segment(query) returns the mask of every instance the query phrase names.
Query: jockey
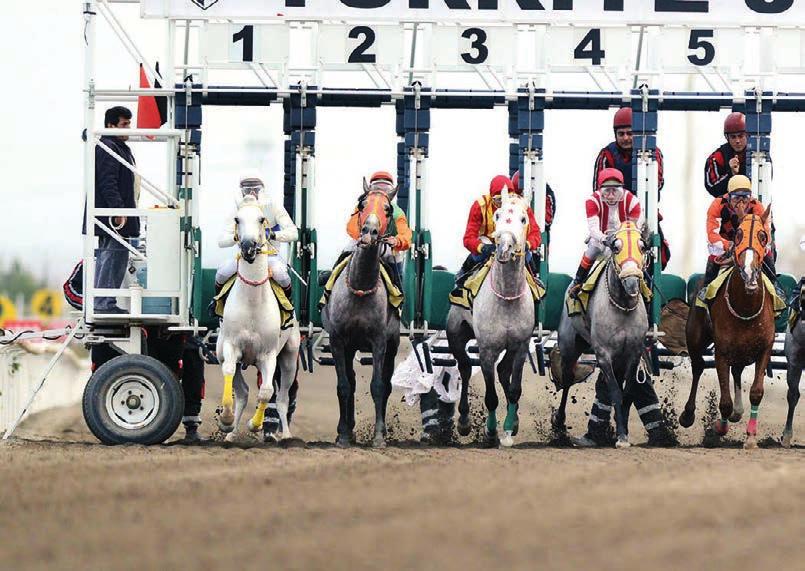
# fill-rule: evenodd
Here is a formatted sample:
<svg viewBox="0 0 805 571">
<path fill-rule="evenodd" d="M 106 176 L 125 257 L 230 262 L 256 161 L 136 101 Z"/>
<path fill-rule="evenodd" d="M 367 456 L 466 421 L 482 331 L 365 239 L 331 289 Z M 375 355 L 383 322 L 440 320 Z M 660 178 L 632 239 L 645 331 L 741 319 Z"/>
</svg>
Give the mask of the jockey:
<svg viewBox="0 0 805 571">
<path fill-rule="evenodd" d="M 633 153 L 632 109 L 627 106 L 618 110 L 614 115 L 613 124 L 615 140 L 601 150 L 595 162 L 593 182 L 593 191 L 597 190 L 600 175 L 603 170 L 609 168 L 614 168 L 620 171 L 623 177 L 623 187 L 633 194 L 637 194 L 637 188 L 632 179 Z M 655 157 L 658 167 L 658 202 L 664 185 L 664 163 L 663 154 L 658 146 L 655 152 Z M 661 260 L 663 269 L 667 266 L 671 253 L 663 232 L 660 226 L 659 231 L 662 245 L 661 252 Z M 659 221 L 664 220 L 660 214 Z"/>
<path fill-rule="evenodd" d="M 718 274 L 721 266 L 729 262 L 730 258 L 729 253 L 732 247 L 736 231 L 742 218 L 748 214 L 763 215 L 765 210 L 762 204 L 752 197 L 751 182 L 745 175 L 736 174 L 730 177 L 727 187 L 728 192 L 719 198 L 715 198 L 708 209 L 707 216 L 707 235 L 709 256 L 703 284 L 706 288 Z M 763 271 L 772 281 L 776 285 L 777 281 L 773 251 L 773 243 L 771 231 L 771 215 L 765 227 L 769 238 L 763 263 Z"/>
<path fill-rule="evenodd" d="M 457 285 L 461 284 L 475 266 L 484 262 L 495 252 L 495 246 L 492 236 L 495 228 L 494 213 L 502 203 L 502 193 L 504 189 L 522 196 L 522 189 L 514 188 L 510 179 L 503 175 L 497 175 L 491 180 L 488 194 L 484 195 L 473 204 L 470 210 L 467 225 L 463 239 L 463 243 L 470 253 L 461 268 L 457 277 Z M 541 232 L 530 206 L 528 210 L 529 223 L 527 237 L 526 261 L 530 263 L 532 252 L 537 252 L 541 244 Z"/>
<path fill-rule="evenodd" d="M 278 253 L 279 243 L 286 242 L 292 242 L 298 239 L 298 229 L 284 207 L 271 200 L 264 188 L 264 184 L 259 174 L 255 171 L 250 171 L 240 177 L 240 188 L 236 196 L 236 211 L 245 196 L 250 195 L 256 198 L 266 219 L 267 227 L 266 236 L 277 253 L 268 257 L 268 265 L 274 281 L 284 289 L 290 298 L 291 282 L 286 263 Z M 215 279 L 216 295 L 224 285 L 237 271 L 237 258 L 231 257 L 218 268 Z M 233 222 L 236 214 L 230 214 L 226 228 L 217 241 L 220 248 L 227 248 L 235 245 L 235 226 Z"/>
<path fill-rule="evenodd" d="M 604 253 L 607 238 L 619 228 L 621 223 L 628 221 L 638 222 L 642 214 L 640 203 L 634 194 L 625 191 L 623 174 L 618 170 L 613 168 L 606 168 L 599 173 L 598 188 L 591 197 L 586 200 L 586 210 L 589 233 L 587 241 L 587 247 L 570 288 L 570 296 L 576 296 L 587 277 L 595 260 Z"/>
<path fill-rule="evenodd" d="M 369 191 L 380 191 L 389 196 L 392 202 L 394 222 L 396 229 L 396 235 L 385 237 L 383 249 L 382 259 L 389 267 L 393 269 L 392 278 L 396 285 L 401 285 L 403 269 L 404 252 L 410 249 L 413 235 L 404 212 L 394 200 L 398 189 L 394 184 L 393 176 L 386 171 L 378 171 L 371 175 L 368 187 Z M 360 238 L 361 231 L 359 217 L 359 210 L 356 208 L 349 218 L 346 229 L 350 237 L 357 242 Z M 347 252 L 354 251 L 354 243 L 347 248 Z M 339 261 L 344 258 L 343 253 Z"/>
<path fill-rule="evenodd" d="M 742 175 L 747 176 L 747 159 L 746 152 L 748 141 L 746 130 L 745 116 L 739 112 L 733 112 L 728 115 L 724 123 L 724 135 L 727 142 L 710 154 L 705 164 L 704 181 L 707 192 L 715 198 L 720 198 L 727 194 L 729 180 L 736 175 Z"/>
</svg>

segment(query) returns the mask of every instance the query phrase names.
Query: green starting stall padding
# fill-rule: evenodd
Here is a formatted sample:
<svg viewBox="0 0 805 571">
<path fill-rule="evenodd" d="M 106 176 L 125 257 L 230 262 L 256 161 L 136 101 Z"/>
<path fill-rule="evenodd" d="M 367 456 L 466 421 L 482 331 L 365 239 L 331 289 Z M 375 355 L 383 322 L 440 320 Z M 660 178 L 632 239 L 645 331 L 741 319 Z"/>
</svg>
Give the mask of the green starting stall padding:
<svg viewBox="0 0 805 571">
<path fill-rule="evenodd" d="M 662 306 L 666 305 L 669 301 L 676 299 L 687 302 L 687 288 L 685 280 L 678 276 L 671 274 L 662 274 L 658 283 L 657 288 Z"/>
<path fill-rule="evenodd" d="M 545 319 L 543 323 L 543 328 L 552 331 L 558 329 L 566 292 L 568 287 L 572 280 L 570 275 L 558 273 L 550 273 L 547 282 L 547 289 L 546 294 L 541 303 L 545 306 Z"/>
<path fill-rule="evenodd" d="M 449 298 L 449 294 L 455 286 L 455 274 L 451 272 L 443 270 L 433 270 L 432 275 L 432 301 L 430 309 L 430 315 L 429 328 L 436 330 L 442 330 L 446 329 L 447 315 L 450 307 Z"/>
<path fill-rule="evenodd" d="M 206 268 L 201 270 L 200 278 L 197 276 L 194 286 L 194 315 L 198 320 L 200 326 L 215 330 L 218 326 L 218 320 L 209 316 L 207 308 L 215 294 L 215 269 Z"/>
</svg>

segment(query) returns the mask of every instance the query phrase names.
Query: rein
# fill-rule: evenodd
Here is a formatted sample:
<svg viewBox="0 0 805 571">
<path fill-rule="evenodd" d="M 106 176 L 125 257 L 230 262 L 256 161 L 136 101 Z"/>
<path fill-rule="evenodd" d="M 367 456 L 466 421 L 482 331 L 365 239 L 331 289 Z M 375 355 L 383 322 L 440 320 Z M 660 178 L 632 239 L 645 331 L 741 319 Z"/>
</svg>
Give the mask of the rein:
<svg viewBox="0 0 805 571">
<path fill-rule="evenodd" d="M 731 314 L 735 317 L 743 321 L 751 321 L 757 318 L 762 312 L 764 308 L 766 295 L 765 286 L 762 282 L 762 276 L 760 287 L 761 287 L 762 299 L 760 308 L 756 313 L 748 317 L 740 315 L 733 307 L 730 302 L 729 292 L 729 288 L 732 276 L 735 272 L 734 269 L 727 279 L 727 283 L 725 289 L 725 295 L 724 295 L 727 307 Z"/>
<path fill-rule="evenodd" d="M 266 276 L 264 279 L 257 281 L 250 280 L 244 277 L 240 272 L 239 268 L 240 258 L 238 258 L 237 263 L 237 275 L 240 280 L 244 283 L 250 286 L 254 287 L 258 287 L 264 285 L 272 277 L 272 273 L 269 267 Z M 262 251 L 257 254 L 266 254 L 266 252 Z"/>
<path fill-rule="evenodd" d="M 617 303 L 614 299 L 611 293 L 609 285 L 609 270 L 611 266 L 614 267 L 611 260 L 607 264 L 605 271 L 605 284 L 608 297 L 609 301 L 613 306 L 622 311 L 628 313 L 633 311 L 640 305 L 639 293 L 638 298 L 634 306 L 630 307 L 624 307 Z"/>
</svg>

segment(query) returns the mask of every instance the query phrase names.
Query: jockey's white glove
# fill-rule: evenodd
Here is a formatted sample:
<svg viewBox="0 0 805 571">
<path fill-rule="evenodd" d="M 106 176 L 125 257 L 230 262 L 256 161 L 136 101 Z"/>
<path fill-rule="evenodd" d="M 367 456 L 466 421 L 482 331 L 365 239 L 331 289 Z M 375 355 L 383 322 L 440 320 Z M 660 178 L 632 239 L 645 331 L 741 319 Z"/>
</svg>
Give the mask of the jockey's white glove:
<svg viewBox="0 0 805 571">
<path fill-rule="evenodd" d="M 720 242 L 710 243 L 708 245 L 708 251 L 710 255 L 717 257 L 722 257 L 726 252 L 723 243 L 719 241 Z"/>
</svg>

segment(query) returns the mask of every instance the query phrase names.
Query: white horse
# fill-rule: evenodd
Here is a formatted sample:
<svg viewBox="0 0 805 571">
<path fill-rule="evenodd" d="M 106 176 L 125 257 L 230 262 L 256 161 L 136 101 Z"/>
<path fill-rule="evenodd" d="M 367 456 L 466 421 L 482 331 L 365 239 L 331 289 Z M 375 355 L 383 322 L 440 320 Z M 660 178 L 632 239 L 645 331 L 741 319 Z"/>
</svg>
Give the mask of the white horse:
<svg viewBox="0 0 805 571">
<path fill-rule="evenodd" d="M 243 378 L 241 365 L 255 365 L 261 373 L 263 382 L 259 390 L 257 410 L 249 422 L 249 429 L 255 433 L 262 428 L 266 408 L 272 395 L 274 375 L 278 360 L 281 372 L 276 403 L 281 425 L 281 438 L 291 438 L 288 422 L 289 389 L 295 377 L 300 340 L 298 324 L 282 331 L 279 305 L 269 282 L 271 276 L 267 259 L 273 248 L 266 237 L 266 220 L 258 202 L 250 195 L 243 199 L 234 221 L 236 227 L 235 240 L 239 247 L 237 277 L 228 296 L 217 342 L 217 350 L 224 377 L 224 389 L 218 426 L 227 434 L 226 441 L 234 440 L 235 432 L 248 401 L 248 386 Z"/>
</svg>

